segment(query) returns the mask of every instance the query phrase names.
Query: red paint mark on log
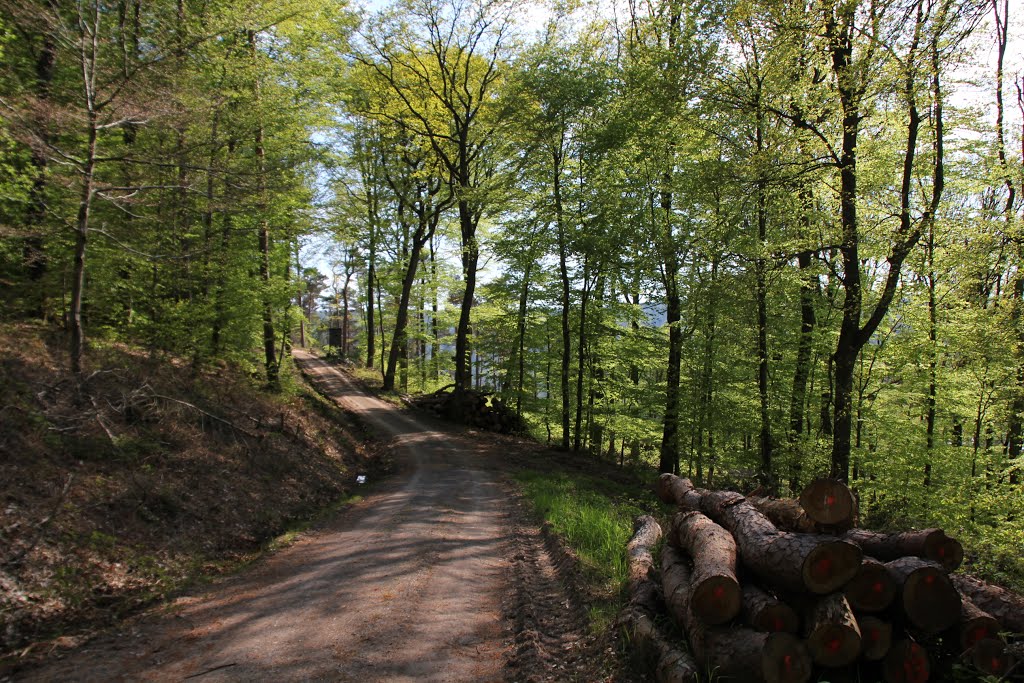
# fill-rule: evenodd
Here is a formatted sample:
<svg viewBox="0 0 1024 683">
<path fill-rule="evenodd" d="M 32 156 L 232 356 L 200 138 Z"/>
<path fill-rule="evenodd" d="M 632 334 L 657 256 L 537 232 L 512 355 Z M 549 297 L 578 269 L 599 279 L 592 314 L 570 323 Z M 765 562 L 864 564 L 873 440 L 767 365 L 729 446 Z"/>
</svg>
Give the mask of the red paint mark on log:
<svg viewBox="0 0 1024 683">
<path fill-rule="evenodd" d="M 904 663 L 904 670 L 905 680 L 909 683 L 926 683 L 928 676 L 926 659 L 920 646 L 916 644 L 913 644 Z"/>
</svg>

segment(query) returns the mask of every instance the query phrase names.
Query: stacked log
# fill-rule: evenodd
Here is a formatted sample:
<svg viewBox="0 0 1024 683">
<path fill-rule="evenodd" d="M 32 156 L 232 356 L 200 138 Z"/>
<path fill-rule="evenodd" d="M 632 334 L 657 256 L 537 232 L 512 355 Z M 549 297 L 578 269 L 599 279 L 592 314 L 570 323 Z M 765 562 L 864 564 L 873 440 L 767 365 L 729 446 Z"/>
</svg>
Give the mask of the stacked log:
<svg viewBox="0 0 1024 683">
<path fill-rule="evenodd" d="M 634 521 L 634 533 L 627 546 L 630 600 L 619 619 L 619 623 L 628 633 L 642 658 L 651 661 L 656 680 L 660 683 L 698 683 L 700 670 L 688 650 L 673 642 L 657 622 L 659 586 L 655 576 L 652 549 L 661 537 L 662 531 L 656 520 L 649 516 L 639 516 Z"/>
<path fill-rule="evenodd" d="M 847 486 L 829 479 L 814 480 L 797 501 L 700 489 L 687 479 L 662 474 L 655 487 L 661 500 L 677 507 L 660 559 L 661 600 L 647 599 L 649 617 L 655 624 L 653 610 L 662 603 L 684 634 L 693 657 L 686 670 L 724 681 L 808 681 L 814 676 L 835 680 L 870 680 L 915 683 L 941 679 L 955 667 L 1007 679 L 1024 675 L 1024 597 L 956 571 L 963 559 L 963 546 L 940 529 L 885 533 L 855 528 L 857 505 Z M 645 580 L 654 581 L 653 557 L 644 564 Z M 660 661 L 677 661 L 663 647 Z"/>
</svg>

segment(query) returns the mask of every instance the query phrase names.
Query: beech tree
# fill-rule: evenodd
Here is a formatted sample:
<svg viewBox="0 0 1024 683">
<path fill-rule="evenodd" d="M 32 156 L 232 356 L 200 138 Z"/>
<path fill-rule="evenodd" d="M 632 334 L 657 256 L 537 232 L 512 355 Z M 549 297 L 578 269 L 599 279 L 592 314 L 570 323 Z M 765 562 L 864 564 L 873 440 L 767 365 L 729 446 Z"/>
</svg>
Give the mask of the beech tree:
<svg viewBox="0 0 1024 683">
<path fill-rule="evenodd" d="M 404 105 L 407 125 L 430 145 L 448 175 L 458 212 L 464 287 L 455 344 L 455 383 L 458 391 L 469 387 L 470 375 L 467 359 L 469 331 L 480 254 L 477 227 L 491 204 L 500 162 L 494 157 L 502 128 L 508 122 L 501 114 L 497 93 L 511 39 L 512 6 L 497 2 L 478 2 L 466 0 L 412 0 L 396 7 L 364 32 L 367 53 L 360 59 L 378 73 Z"/>
</svg>

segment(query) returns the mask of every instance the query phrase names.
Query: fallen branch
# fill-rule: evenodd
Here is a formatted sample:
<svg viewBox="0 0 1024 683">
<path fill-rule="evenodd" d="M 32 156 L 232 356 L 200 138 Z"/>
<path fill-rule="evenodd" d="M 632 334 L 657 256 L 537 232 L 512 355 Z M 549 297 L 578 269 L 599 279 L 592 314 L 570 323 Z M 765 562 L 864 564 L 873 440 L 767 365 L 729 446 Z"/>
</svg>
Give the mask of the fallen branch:
<svg viewBox="0 0 1024 683">
<path fill-rule="evenodd" d="M 229 421 L 200 408 L 192 403 L 164 395 L 153 392 L 150 395 L 155 398 L 173 402 L 188 407 L 205 416 L 215 421 L 225 425 L 238 432 L 255 440 L 260 440 L 261 436 L 240 427 Z"/>
</svg>

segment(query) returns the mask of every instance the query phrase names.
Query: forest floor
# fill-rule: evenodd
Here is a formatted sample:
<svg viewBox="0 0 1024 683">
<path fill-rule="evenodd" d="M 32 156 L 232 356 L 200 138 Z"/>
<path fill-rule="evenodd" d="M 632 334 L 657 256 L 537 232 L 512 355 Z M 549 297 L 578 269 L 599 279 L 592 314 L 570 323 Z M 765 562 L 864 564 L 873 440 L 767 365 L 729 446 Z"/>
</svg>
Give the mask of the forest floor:
<svg viewBox="0 0 1024 683">
<path fill-rule="evenodd" d="M 347 440 L 349 453 L 332 466 L 338 478 L 335 494 L 343 494 L 357 472 L 370 477 L 363 496 L 248 568 L 206 586 L 178 592 L 174 598 L 106 628 L 80 628 L 77 636 L 36 640 L 21 650 L 7 650 L 7 672 L 16 680 L 259 680 L 624 681 L 634 677 L 614 655 L 610 633 L 590 633 L 585 609 L 592 596 L 570 552 L 547 529 L 541 529 L 507 475 L 515 469 L 555 467 L 551 452 L 532 442 L 440 426 L 371 396 L 324 362 L 297 351 L 301 365 L 323 393 L 342 404 L 350 421 L 370 427 L 376 444 Z M 62 552 L 59 540 L 20 541 L 27 550 L 14 569 L 5 567 L 2 577 L 21 594 L 4 589 L 3 620 L 31 632 L 60 568 L 47 567 L 37 556 Z M 79 475 L 66 487 L 64 474 L 55 470 L 40 481 L 34 507 L 4 475 L 5 530 L 13 526 L 11 509 L 24 511 L 22 526 L 46 530 L 67 525 L 69 501 L 76 499 Z M 225 486 L 219 501 L 213 496 L 223 528 L 265 506 L 277 510 L 271 489 L 289 486 L 290 475 L 263 472 L 268 490 L 251 492 L 245 501 L 234 499 Z M 80 543 L 69 567 L 92 566 L 92 592 L 102 594 L 118 573 L 139 574 L 128 561 L 117 563 L 96 556 L 86 563 Z M 108 530 L 117 496 L 95 506 L 101 545 L 132 530 Z M 165 484 L 163 494 L 176 519 L 202 517 Z M 331 438 L 325 433 L 309 436 L 316 424 L 302 424 L 280 432 L 320 443 Z M 118 426 L 100 410 L 89 422 L 99 424 L 98 440 Z M 3 366 L 7 375 L 18 375 L 33 354 L 22 346 L 23 357 Z M 133 510 L 161 509 L 139 492 Z M 382 478 L 382 461 L 396 464 L 397 475 Z M 83 600 L 82 618 L 104 606 Z M 195 528 L 190 532 L 194 541 L 217 530 Z M 42 522 L 47 506 L 59 511 L 52 522 Z M 136 598 L 139 604 L 156 599 L 143 589 Z M 65 604 L 57 613 L 73 618 L 77 610 Z M 34 590 L 26 565 L 41 575 Z M 294 416 L 286 415 L 278 426 L 290 424 Z M 226 474 L 208 472 L 216 482 Z M 197 503 L 205 489 L 187 500 Z"/>
</svg>

